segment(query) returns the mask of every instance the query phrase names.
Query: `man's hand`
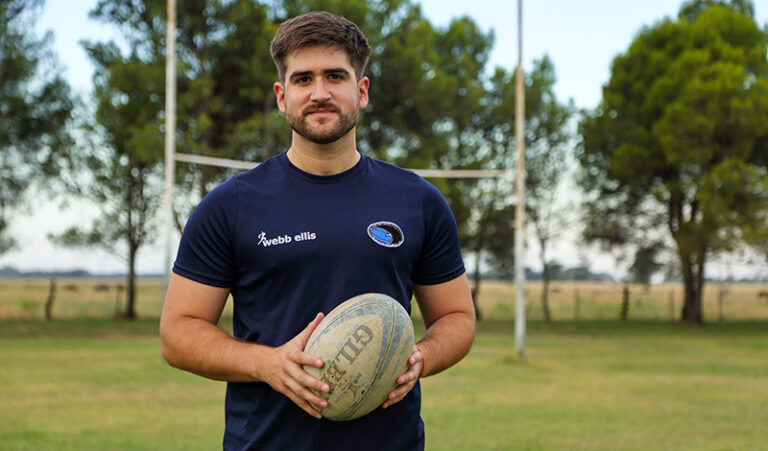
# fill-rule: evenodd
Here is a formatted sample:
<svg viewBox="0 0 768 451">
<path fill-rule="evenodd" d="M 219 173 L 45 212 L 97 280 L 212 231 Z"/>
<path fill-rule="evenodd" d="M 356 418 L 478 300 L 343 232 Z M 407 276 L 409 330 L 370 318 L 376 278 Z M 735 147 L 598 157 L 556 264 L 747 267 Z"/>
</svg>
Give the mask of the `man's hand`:
<svg viewBox="0 0 768 451">
<path fill-rule="evenodd" d="M 275 390 L 286 396 L 309 414 L 317 418 L 323 417 L 310 403 L 325 409 L 327 402 L 309 389 L 315 390 L 319 393 L 329 392 L 328 385 L 310 375 L 302 369 L 302 364 L 322 368 L 322 360 L 303 351 L 310 336 L 324 316 L 321 312 L 309 323 L 305 329 L 285 344 L 275 348 L 255 343 L 250 343 L 235 339 L 217 326 L 229 293 L 229 289 L 209 286 L 173 273 L 169 285 L 160 322 L 160 333 L 163 356 L 170 365 L 211 379 L 235 382 L 266 382 Z"/>
<path fill-rule="evenodd" d="M 397 379 L 398 386 L 389 393 L 387 401 L 382 404 L 383 409 L 402 400 L 413 388 L 419 378 L 436 374 L 461 360 L 469 351 L 474 338 L 475 328 L 475 314 L 466 273 L 454 279 L 436 285 L 414 285 L 414 291 L 426 328 L 424 336 L 418 343 L 410 357 L 408 370 Z M 429 367 L 424 370 L 424 354 Z"/>
<path fill-rule="evenodd" d="M 409 366 L 406 372 L 399 376 L 396 381 L 398 386 L 388 394 L 387 399 L 382 405 L 382 408 L 386 408 L 402 400 L 414 387 L 423 372 L 423 357 L 420 350 L 414 345 L 414 350 L 408 360 Z"/>
<path fill-rule="evenodd" d="M 310 403 L 324 408 L 328 405 L 327 401 L 314 393 L 310 389 L 326 393 L 331 389 L 327 384 L 310 375 L 302 369 L 302 365 L 309 365 L 320 368 L 324 365 L 322 360 L 303 351 L 310 336 L 323 317 L 321 312 L 313 319 L 304 330 L 291 340 L 279 347 L 271 349 L 263 366 L 264 370 L 260 380 L 266 382 L 274 389 L 287 397 L 306 412 L 319 420 L 322 416 Z"/>
</svg>

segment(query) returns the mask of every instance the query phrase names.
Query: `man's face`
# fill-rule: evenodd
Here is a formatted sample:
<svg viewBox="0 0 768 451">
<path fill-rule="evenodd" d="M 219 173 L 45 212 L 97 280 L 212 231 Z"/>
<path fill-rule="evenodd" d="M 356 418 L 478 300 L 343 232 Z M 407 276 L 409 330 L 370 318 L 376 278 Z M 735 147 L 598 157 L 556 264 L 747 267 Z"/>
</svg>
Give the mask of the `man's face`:
<svg viewBox="0 0 768 451">
<path fill-rule="evenodd" d="M 297 50 L 286 57 L 285 84 L 275 83 L 274 88 L 279 109 L 284 113 L 290 126 L 297 134 L 314 143 L 325 144 L 333 142 L 349 133 L 355 126 L 361 109 L 367 105 L 369 80 L 366 76 L 356 81 L 355 72 L 344 50 L 325 46 L 316 46 Z"/>
</svg>

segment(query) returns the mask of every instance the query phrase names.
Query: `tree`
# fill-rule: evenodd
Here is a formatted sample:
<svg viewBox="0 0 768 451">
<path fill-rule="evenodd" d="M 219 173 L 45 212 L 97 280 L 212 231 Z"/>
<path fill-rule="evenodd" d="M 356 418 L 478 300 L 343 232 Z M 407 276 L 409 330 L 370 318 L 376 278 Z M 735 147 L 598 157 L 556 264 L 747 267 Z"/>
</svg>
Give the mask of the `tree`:
<svg viewBox="0 0 768 451">
<path fill-rule="evenodd" d="M 17 243 L 8 231 L 11 215 L 25 204 L 25 195 L 32 185 L 37 183 L 44 188 L 52 184 L 67 165 L 66 155 L 73 144 L 68 127 L 74 105 L 68 85 L 61 76 L 49 47 L 52 36 L 50 33 L 39 39 L 31 33 L 43 0 L 29 1 L 16 0 L 0 2 L 0 255 L 14 247 Z"/>
<path fill-rule="evenodd" d="M 636 250 L 633 262 L 629 269 L 630 274 L 635 282 L 644 284 L 647 290 L 650 284 L 651 277 L 660 270 L 664 266 L 656 260 L 658 254 L 661 249 L 661 243 L 656 242 L 646 246 L 641 246 Z"/>
<path fill-rule="evenodd" d="M 338 13 L 359 24 L 374 48 L 367 73 L 371 81 L 371 100 L 358 127 L 358 147 L 366 154 L 412 168 L 479 168 L 487 159 L 488 150 L 478 123 L 485 97 L 484 72 L 493 39 L 468 18 L 455 19 L 445 30 L 433 27 L 416 4 L 402 0 L 292 0 L 264 2 L 245 0 L 192 0 L 178 4 L 178 147 L 189 153 L 258 162 L 288 148 L 291 132 L 276 107 L 271 85 L 278 78 L 267 47 L 279 24 L 286 19 L 313 9 Z M 92 13 L 97 19 L 119 26 L 130 50 L 131 67 L 153 73 L 164 62 L 165 2 L 158 0 L 101 0 Z M 177 174 L 177 190 L 188 195 L 175 201 L 176 216 L 183 218 L 207 191 L 233 172 L 205 166 L 180 165 Z M 460 229 L 465 232 L 475 210 L 468 188 L 476 183 L 467 179 L 453 184 L 438 178 L 433 181 L 451 204 Z M 137 98 L 158 99 L 154 83 L 145 83 Z M 120 70 L 121 65 L 104 65 L 105 79 Z M 162 106 L 151 101 L 146 107 L 147 118 L 150 110 L 162 115 Z M 146 81 L 147 74 L 136 77 Z"/>
<path fill-rule="evenodd" d="M 562 232 L 569 220 L 569 214 L 565 204 L 561 198 L 563 183 L 567 178 L 571 133 L 569 129 L 569 123 L 574 111 L 573 101 L 565 105 L 559 103 L 553 89 L 556 79 L 554 66 L 546 54 L 542 59 L 534 62 L 534 68 L 530 75 L 530 82 L 526 91 L 526 150 L 525 169 L 526 211 L 539 245 L 543 282 L 541 302 L 545 320 L 552 321 L 548 300 L 550 277 L 547 252 L 549 244 Z"/>
<path fill-rule="evenodd" d="M 193 154 L 258 162 L 285 150 L 290 144 L 290 131 L 276 107 L 272 86 L 277 77 L 269 52 L 269 44 L 279 24 L 286 19 L 311 10 L 324 10 L 344 16 L 360 25 L 374 48 L 367 73 L 371 80 L 371 101 L 358 128 L 358 147 L 365 153 L 407 167 L 455 167 L 456 154 L 473 155 L 456 137 L 471 134 L 468 128 L 473 109 L 464 108 L 475 102 L 482 87 L 482 75 L 492 43 L 492 37 L 484 35 L 470 19 L 457 19 L 446 30 L 436 30 L 423 16 L 419 7 L 406 0 L 291 0 L 264 2 L 245 0 L 192 0 L 179 3 L 177 12 L 178 98 L 177 110 L 179 150 Z M 141 49 L 137 56 L 144 64 L 154 65 L 164 61 L 165 2 L 158 0 L 101 0 L 94 11 L 94 17 L 120 27 L 126 40 Z M 177 217 L 184 218 L 208 190 L 232 174 L 231 170 L 199 165 L 179 165 L 177 172 L 177 191 L 188 195 L 176 199 Z M 443 181 L 434 181 L 447 196 L 451 187 Z M 183 222 L 177 219 L 178 229 Z"/>
<path fill-rule="evenodd" d="M 765 56 L 768 38 L 750 15 L 751 2 L 696 1 L 685 4 L 677 21 L 667 19 L 641 31 L 625 53 L 614 58 L 610 80 L 604 87 L 602 101 L 598 108 L 585 116 L 580 125 L 581 141 L 579 158 L 583 171 L 581 183 L 590 195 L 586 205 L 586 238 L 614 245 L 630 245 L 645 242 L 663 226 L 674 247 L 684 283 L 684 303 L 681 315 L 683 322 L 701 323 L 705 265 L 709 253 L 732 247 L 746 236 L 748 229 L 756 227 L 767 206 L 768 183 L 764 162 L 768 141 L 768 64 Z"/>
<path fill-rule="evenodd" d="M 428 88 L 421 92 L 413 101 L 439 105 L 432 123 L 425 130 L 415 131 L 420 135 L 428 138 L 429 145 L 414 149 L 410 153 L 410 158 L 417 161 L 419 166 L 440 169 L 462 168 L 466 169 L 487 168 L 492 158 L 491 150 L 484 136 L 485 102 L 487 97 L 485 68 L 493 41 L 493 35 L 485 35 L 471 19 L 465 17 L 453 20 L 446 29 L 437 31 L 431 81 L 430 72 L 426 72 L 427 84 L 440 88 L 434 91 Z M 504 220 L 497 215 L 504 202 L 497 201 L 498 193 L 494 188 L 499 186 L 499 180 L 458 179 L 450 182 L 446 179 L 430 179 L 443 193 L 450 204 L 459 227 L 462 247 L 475 254 L 475 269 L 472 273 L 474 279 L 472 294 L 477 318 L 481 319 L 482 313 L 478 303 L 480 284 L 480 268 L 482 257 L 492 242 L 506 235 L 501 232 L 494 234 Z M 496 218 L 501 220 L 490 224 Z"/>
<path fill-rule="evenodd" d="M 551 279 L 547 257 L 548 245 L 564 227 L 566 214 L 560 197 L 563 181 L 567 177 L 568 165 L 568 146 L 572 136 L 567 126 L 574 110 L 572 103 L 564 105 L 559 102 L 554 92 L 556 79 L 554 66 L 547 55 L 534 62 L 534 68 L 525 76 L 525 100 L 526 118 L 524 136 L 526 143 L 525 181 L 526 195 L 526 211 L 539 245 L 541 262 L 543 269 L 544 288 L 541 299 L 544 316 L 547 321 L 552 320 L 548 304 L 548 286 Z M 475 202 L 485 206 L 488 213 L 478 221 L 480 232 L 477 236 L 478 247 L 488 245 L 491 256 L 490 263 L 498 269 L 511 270 L 514 235 L 514 218 L 511 200 L 514 196 L 514 187 L 511 179 L 483 183 L 480 187 L 492 187 L 484 194 L 474 194 Z M 515 158 L 514 119 L 515 91 L 514 74 L 498 68 L 491 79 L 485 111 L 485 137 L 491 144 L 493 152 L 490 160 L 495 167 L 508 169 Z"/>
<path fill-rule="evenodd" d="M 97 247 L 105 249 L 126 263 L 127 269 L 125 318 L 136 318 L 135 298 L 136 258 L 141 247 L 152 242 L 157 228 L 156 217 L 162 195 L 162 156 L 163 134 L 160 128 L 163 97 L 164 74 L 162 65 L 146 66 L 141 59 L 139 46 L 132 42 L 130 54 L 125 56 L 114 42 L 104 44 L 85 43 L 85 47 L 96 68 L 94 79 L 95 121 L 87 131 L 91 138 L 81 148 L 78 158 L 85 186 L 80 187 L 79 195 L 101 206 L 101 216 L 95 219 L 90 227 L 74 226 L 57 236 L 50 237 L 57 244 L 73 247 Z"/>
<path fill-rule="evenodd" d="M 197 155 L 253 161 L 257 162 L 285 150 L 289 142 L 287 128 L 276 107 L 272 87 L 276 74 L 269 52 L 269 43 L 277 28 L 267 5 L 247 0 L 191 0 L 177 3 L 177 141 L 179 151 Z M 165 64 L 166 0 L 101 0 L 91 14 L 94 18 L 118 27 L 135 54 L 135 64 L 152 70 Z M 175 198 L 176 225 L 180 231 L 183 225 L 179 217 L 186 218 L 197 203 L 210 189 L 232 174 L 233 170 L 203 165 L 178 165 L 176 177 L 177 193 L 186 193 Z"/>
</svg>

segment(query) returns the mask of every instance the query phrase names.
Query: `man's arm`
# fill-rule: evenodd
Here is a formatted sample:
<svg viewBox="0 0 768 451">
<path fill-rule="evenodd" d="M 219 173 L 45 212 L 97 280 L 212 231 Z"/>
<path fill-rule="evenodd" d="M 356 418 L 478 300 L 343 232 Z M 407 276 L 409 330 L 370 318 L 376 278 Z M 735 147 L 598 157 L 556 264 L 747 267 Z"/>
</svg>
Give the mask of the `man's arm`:
<svg viewBox="0 0 768 451">
<path fill-rule="evenodd" d="M 170 365 L 211 379 L 242 382 L 263 381 L 285 395 L 309 414 L 317 418 L 322 417 L 309 403 L 325 407 L 328 403 L 308 389 L 326 392 L 330 389 L 327 385 L 302 370 L 301 365 L 323 366 L 323 361 L 302 351 L 307 340 L 322 318 L 322 314 L 318 314 L 301 333 L 282 346 L 274 348 L 237 340 L 220 329 L 217 325 L 229 293 L 229 289 L 210 286 L 193 281 L 174 273 L 171 278 L 166 296 L 160 323 L 160 333 L 163 356 Z"/>
<path fill-rule="evenodd" d="M 467 277 L 464 274 L 450 281 L 434 285 L 415 285 L 414 291 L 426 328 L 425 336 L 416 344 L 416 348 L 409 360 L 410 368 L 397 379 L 398 387 L 389 394 L 388 399 L 383 405 L 385 408 L 401 400 L 412 389 L 419 378 L 438 373 L 460 361 L 470 350 L 475 334 L 475 314 Z"/>
</svg>

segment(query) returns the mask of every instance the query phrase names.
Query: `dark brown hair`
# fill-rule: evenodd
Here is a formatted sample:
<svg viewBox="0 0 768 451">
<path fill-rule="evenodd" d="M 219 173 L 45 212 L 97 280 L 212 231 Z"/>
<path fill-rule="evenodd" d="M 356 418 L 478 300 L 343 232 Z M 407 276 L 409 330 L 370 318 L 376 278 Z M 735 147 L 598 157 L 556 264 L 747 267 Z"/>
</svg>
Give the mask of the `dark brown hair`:
<svg viewBox="0 0 768 451">
<path fill-rule="evenodd" d="M 345 18 L 326 12 L 311 12 L 289 19 L 282 23 L 271 43 L 270 50 L 277 69 L 280 81 L 284 83 L 286 69 L 285 60 L 291 52 L 311 46 L 326 46 L 337 47 L 345 51 L 355 72 L 357 79 L 361 78 L 370 55 L 371 49 L 365 36 L 355 24 Z"/>
</svg>

